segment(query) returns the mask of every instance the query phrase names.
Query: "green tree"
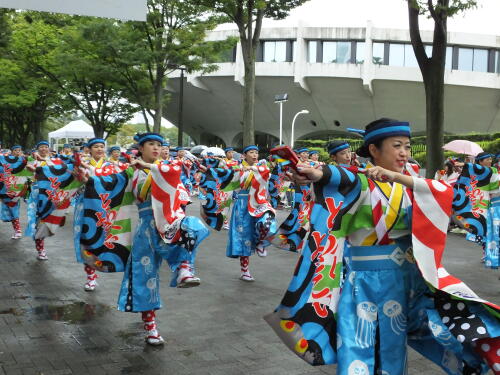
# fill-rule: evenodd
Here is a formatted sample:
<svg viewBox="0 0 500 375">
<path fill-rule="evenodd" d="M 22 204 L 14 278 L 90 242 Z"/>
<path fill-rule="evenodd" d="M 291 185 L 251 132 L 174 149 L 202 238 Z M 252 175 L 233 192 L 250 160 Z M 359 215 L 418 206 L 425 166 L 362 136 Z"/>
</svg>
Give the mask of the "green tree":
<svg viewBox="0 0 500 375">
<path fill-rule="evenodd" d="M 426 99 L 426 126 L 427 144 L 426 165 L 427 177 L 433 177 L 436 170 L 442 167 L 444 160 L 444 153 L 442 149 L 444 136 L 444 77 L 447 41 L 447 22 L 448 18 L 466 10 L 476 7 L 478 1 L 472 0 L 406 0 L 408 4 L 410 37 L 414 52 L 423 77 Z M 419 15 L 426 15 L 434 20 L 434 27 L 432 49 L 432 57 L 427 56 L 423 42 L 421 38 L 419 24 Z"/>
<path fill-rule="evenodd" d="M 11 29 L 8 16 L 11 11 L 7 9 L 0 9 L 0 51 L 6 47 L 10 39 L 11 31 Z"/>
<path fill-rule="evenodd" d="M 48 77 L 62 90 L 74 109 L 80 111 L 88 120 L 92 126 L 97 137 L 103 137 L 104 133 L 113 134 L 138 111 L 138 108 L 126 99 L 126 89 L 120 71 L 110 63 L 111 57 L 109 51 L 104 47 L 108 37 L 116 26 L 116 22 L 112 20 L 62 16 L 49 18 L 33 13 L 31 21 L 24 24 L 13 34 L 13 38 L 24 42 L 24 47 L 20 53 L 25 60 L 36 70 Z"/>
<path fill-rule="evenodd" d="M 66 111 L 65 102 L 60 89 L 43 74 L 35 70 L 25 61 L 21 52 L 24 50 L 26 40 L 17 38 L 17 32 L 26 22 L 26 17 L 22 14 L 12 12 L 4 15 L 2 23 L 8 31 L 4 33 L 1 51 L 0 64 L 0 115 L 0 133 L 5 144 L 19 144 L 23 146 L 27 146 L 41 139 L 42 126 L 49 117 L 58 116 Z"/>
<path fill-rule="evenodd" d="M 128 22 L 115 29 L 115 36 L 108 39 L 109 43 L 107 47 L 112 54 L 114 65 L 120 70 L 127 85 L 130 99 L 139 105 L 144 115 L 146 126 L 149 130 L 149 124 L 146 113 L 154 119 L 153 129 L 156 133 L 160 131 L 163 109 L 168 99 L 165 89 L 168 74 L 177 69 L 181 68 L 189 73 L 195 71 L 203 73 L 214 71 L 216 67 L 217 58 L 222 51 L 234 45 L 236 41 L 232 39 L 214 42 L 206 41 L 206 32 L 215 28 L 219 22 L 219 18 L 209 14 L 205 8 L 191 1 L 177 0 L 148 0 L 148 9 L 147 22 Z"/>
<path fill-rule="evenodd" d="M 238 29 L 243 58 L 245 75 L 242 97 L 243 144 L 252 144 L 255 140 L 255 127 L 254 123 L 255 109 L 255 69 L 256 49 L 260 41 L 260 34 L 264 17 L 278 20 L 284 18 L 289 14 L 290 10 L 306 2 L 308 0 L 192 0 L 195 2 L 203 5 L 224 17 L 229 21 L 234 22 Z"/>
</svg>

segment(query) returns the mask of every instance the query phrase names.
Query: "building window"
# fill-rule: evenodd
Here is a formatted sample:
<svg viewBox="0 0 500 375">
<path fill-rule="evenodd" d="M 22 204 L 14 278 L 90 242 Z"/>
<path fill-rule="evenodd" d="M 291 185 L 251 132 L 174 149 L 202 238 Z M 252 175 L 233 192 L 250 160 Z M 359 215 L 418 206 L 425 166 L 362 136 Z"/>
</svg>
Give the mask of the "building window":
<svg viewBox="0 0 500 375">
<path fill-rule="evenodd" d="M 337 53 L 337 63 L 351 63 L 351 49 L 352 43 L 349 41 L 343 41 L 341 42 L 337 42 L 337 47 L 336 45 Z"/>
<path fill-rule="evenodd" d="M 322 62 L 325 63 L 336 63 L 337 61 L 337 55 L 336 42 L 326 41 L 322 43 L 323 51 L 323 57 Z"/>
<path fill-rule="evenodd" d="M 495 56 L 495 62 L 494 66 L 496 67 L 496 73 L 500 73 L 500 51 L 496 51 Z"/>
<path fill-rule="evenodd" d="M 357 64 L 360 64 L 364 63 L 365 53 L 365 42 L 356 42 L 356 55 L 355 60 Z"/>
<path fill-rule="evenodd" d="M 488 72 L 488 50 L 484 49 L 474 49 L 473 54 L 473 71 L 480 72 Z"/>
<path fill-rule="evenodd" d="M 292 42 L 292 61 L 295 62 L 297 61 L 297 41 L 295 40 L 293 41 Z"/>
<path fill-rule="evenodd" d="M 405 56 L 404 51 L 405 53 L 405 48 L 404 44 L 399 44 L 391 43 L 389 46 L 389 65 L 392 66 L 404 66 Z"/>
<path fill-rule="evenodd" d="M 447 47 L 446 50 L 445 65 L 445 69 L 450 70 L 452 69 L 453 51 L 453 47 Z"/>
<path fill-rule="evenodd" d="M 265 41 L 263 51 L 263 62 L 287 62 L 287 41 Z"/>
<path fill-rule="evenodd" d="M 312 63 L 316 63 L 317 61 L 317 48 L 318 42 L 316 41 L 309 41 L 308 44 L 308 62 Z"/>
<path fill-rule="evenodd" d="M 352 60 L 351 51 L 352 42 L 348 41 L 325 41 L 322 44 L 323 48 L 322 50 L 323 54 L 322 63 L 351 63 Z"/>
<path fill-rule="evenodd" d="M 459 48 L 458 51 L 458 70 L 468 71 L 472 71 L 473 69 L 473 49 L 471 48 Z"/>
<path fill-rule="evenodd" d="M 416 57 L 414 53 L 413 46 L 410 44 L 405 44 L 404 47 L 405 48 L 404 53 L 404 66 L 409 67 L 418 67 L 418 63 Z"/>
<path fill-rule="evenodd" d="M 428 58 L 431 58 L 432 57 L 432 53 L 433 47 L 432 45 L 425 45 L 425 51 Z"/>
<path fill-rule="evenodd" d="M 380 65 L 384 64 L 384 43 L 375 43 L 377 42 L 373 43 L 373 55 L 372 59 L 374 64 L 378 64 Z"/>
<path fill-rule="evenodd" d="M 231 62 L 235 62 L 236 60 L 236 47 L 234 47 L 220 52 L 219 55 L 218 62 L 223 63 Z"/>
</svg>

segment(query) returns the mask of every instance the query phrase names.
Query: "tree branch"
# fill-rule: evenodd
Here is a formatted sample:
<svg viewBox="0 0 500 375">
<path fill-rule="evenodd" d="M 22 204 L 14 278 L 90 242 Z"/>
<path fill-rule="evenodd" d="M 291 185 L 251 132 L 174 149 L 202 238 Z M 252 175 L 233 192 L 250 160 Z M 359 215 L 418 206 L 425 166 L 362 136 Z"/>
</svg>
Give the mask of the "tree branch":
<svg viewBox="0 0 500 375">
<path fill-rule="evenodd" d="M 433 5 L 432 0 L 427 0 L 428 8 L 431 15 L 435 22 L 438 22 L 439 18 Z"/>
<path fill-rule="evenodd" d="M 408 0 L 408 6 L 410 37 L 412 45 L 417 61 L 422 72 L 422 74 L 426 74 L 428 69 L 429 64 L 429 60 L 425 51 L 425 48 L 422 41 L 419 28 L 419 10 L 418 5 L 415 0 Z"/>
</svg>

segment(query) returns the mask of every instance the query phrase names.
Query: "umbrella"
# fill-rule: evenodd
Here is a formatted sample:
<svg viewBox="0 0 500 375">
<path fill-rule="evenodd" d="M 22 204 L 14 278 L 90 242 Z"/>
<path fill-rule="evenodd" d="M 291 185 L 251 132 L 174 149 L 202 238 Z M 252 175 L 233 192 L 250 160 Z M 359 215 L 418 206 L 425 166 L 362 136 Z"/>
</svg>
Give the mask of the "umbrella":
<svg viewBox="0 0 500 375">
<path fill-rule="evenodd" d="M 201 154 L 201 153 L 209 147 L 202 145 L 197 145 L 193 147 L 190 150 L 191 153 L 197 155 Z"/>
<path fill-rule="evenodd" d="M 226 154 L 225 153 L 223 149 L 216 147 L 209 147 L 200 154 L 202 155 L 200 156 L 205 157 L 210 153 L 214 156 L 219 157 L 225 157 Z"/>
<path fill-rule="evenodd" d="M 455 140 L 450 142 L 443 146 L 443 149 L 449 151 L 472 156 L 475 156 L 481 152 L 483 152 L 483 150 L 477 143 L 466 140 Z"/>
</svg>

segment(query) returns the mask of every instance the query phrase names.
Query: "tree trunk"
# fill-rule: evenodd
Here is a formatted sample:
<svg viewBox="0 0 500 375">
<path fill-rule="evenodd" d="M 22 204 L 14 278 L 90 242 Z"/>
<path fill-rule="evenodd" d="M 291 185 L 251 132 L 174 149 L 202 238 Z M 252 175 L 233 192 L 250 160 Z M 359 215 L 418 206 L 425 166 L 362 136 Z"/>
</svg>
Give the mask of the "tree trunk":
<svg viewBox="0 0 500 375">
<path fill-rule="evenodd" d="M 243 89 L 243 147 L 250 145 L 255 143 L 255 126 L 254 122 L 255 112 L 255 61 L 252 59 L 245 63 L 245 74 L 244 81 L 245 85 Z"/>
<path fill-rule="evenodd" d="M 154 119 L 153 132 L 160 133 L 161 127 L 161 123 L 163 111 L 163 98 L 164 94 L 163 81 L 163 76 L 164 72 L 161 71 L 159 66 L 156 72 L 156 78 L 154 88 L 154 98 L 155 96 L 154 105 Z"/>
<path fill-rule="evenodd" d="M 447 17 L 446 10 L 449 5 L 449 0 L 439 0 L 437 4 L 441 7 L 437 9 L 429 2 L 428 9 L 434 22 L 433 44 L 432 55 L 431 59 L 427 56 L 423 42 L 421 38 L 419 24 L 419 5 L 413 0 L 408 0 L 410 36 L 414 52 L 418 62 L 424 82 L 426 101 L 426 178 L 433 178 L 436 171 L 442 167 L 444 160 L 444 153 L 442 148 L 444 139 L 444 76 L 447 40 Z"/>
<path fill-rule="evenodd" d="M 35 142 L 35 143 L 40 141 L 41 139 L 41 124 L 39 124 L 34 126 L 34 131 L 33 135 Z"/>
<path fill-rule="evenodd" d="M 444 152 L 442 148 L 444 141 L 444 79 L 443 75 L 437 67 L 432 67 L 428 77 L 424 78 L 426 98 L 426 178 L 433 178 L 436 171 L 442 168 L 444 161 Z"/>
<path fill-rule="evenodd" d="M 92 125 L 94 132 L 94 136 L 97 138 L 104 138 L 104 128 L 105 128 L 103 124 L 92 124 Z"/>
</svg>

